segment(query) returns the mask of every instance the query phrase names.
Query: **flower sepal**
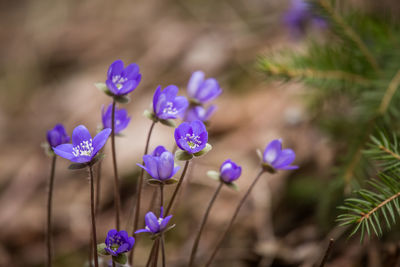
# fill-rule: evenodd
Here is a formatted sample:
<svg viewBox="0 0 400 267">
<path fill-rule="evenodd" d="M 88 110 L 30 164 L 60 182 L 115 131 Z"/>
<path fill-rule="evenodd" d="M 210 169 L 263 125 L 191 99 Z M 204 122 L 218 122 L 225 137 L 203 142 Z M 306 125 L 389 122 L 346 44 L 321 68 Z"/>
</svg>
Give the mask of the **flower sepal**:
<svg viewBox="0 0 400 267">
<path fill-rule="evenodd" d="M 175 229 L 176 224 L 174 224 L 170 226 L 162 231 L 162 232 L 154 234 L 150 237 L 150 239 L 155 240 L 159 238 L 159 236 L 160 238 L 162 234 L 164 234 L 169 231 L 173 229 L 174 227 Z"/>
<path fill-rule="evenodd" d="M 263 162 L 262 165 L 262 167 L 264 171 L 269 173 L 272 174 L 276 173 L 277 171 L 274 167 L 267 163 Z"/>
<path fill-rule="evenodd" d="M 194 106 L 201 106 L 202 104 L 200 101 L 194 98 L 189 98 L 189 105 L 193 107 Z"/>
<path fill-rule="evenodd" d="M 215 171 L 211 170 L 207 172 L 207 176 L 212 179 L 216 181 L 220 181 L 220 172 Z"/>
<path fill-rule="evenodd" d="M 151 120 L 155 122 L 158 122 L 158 120 L 154 113 L 154 112 L 151 111 L 146 109 L 143 114 L 146 117 Z"/>
<path fill-rule="evenodd" d="M 114 95 L 113 98 L 116 102 L 123 104 L 129 103 L 130 101 L 130 97 L 126 95 Z"/>
<path fill-rule="evenodd" d="M 208 153 L 208 152 L 212 150 L 212 147 L 208 142 L 205 147 L 205 148 L 200 151 L 193 154 L 195 157 L 199 157 L 204 155 Z"/>
<path fill-rule="evenodd" d="M 99 243 L 101 244 L 97 244 L 97 250 L 98 254 L 102 255 L 103 256 L 111 255 L 104 249 L 107 247 L 105 243 Z"/>
<path fill-rule="evenodd" d="M 117 256 L 112 256 L 112 260 L 116 263 L 122 264 L 122 265 L 126 264 L 127 260 L 127 257 L 125 253 L 122 253 Z"/>
<path fill-rule="evenodd" d="M 45 153 L 48 157 L 53 157 L 55 154 L 48 142 L 43 142 L 42 141 L 41 146 L 43 149 Z"/>
<path fill-rule="evenodd" d="M 193 158 L 193 154 L 191 154 L 183 150 L 179 150 L 179 148 L 175 153 L 175 159 L 181 161 L 188 161 L 192 159 Z"/>
<path fill-rule="evenodd" d="M 176 123 L 171 119 L 169 119 L 165 120 L 161 119 L 158 121 L 164 125 L 171 127 L 176 128 Z"/>
<path fill-rule="evenodd" d="M 228 182 L 223 182 L 221 178 L 221 180 L 222 182 L 230 188 L 236 191 L 240 191 L 239 187 L 238 186 L 235 182 L 227 183 Z"/>
<path fill-rule="evenodd" d="M 171 179 L 164 180 L 164 181 L 156 179 L 149 179 L 147 180 L 148 184 L 153 185 L 167 185 L 174 184 L 178 182 L 179 181 L 173 178 L 169 178 Z"/>
<path fill-rule="evenodd" d="M 110 90 L 105 83 L 95 83 L 95 85 L 94 83 L 95 87 L 104 93 L 109 96 L 113 96 L 112 92 Z"/>
</svg>

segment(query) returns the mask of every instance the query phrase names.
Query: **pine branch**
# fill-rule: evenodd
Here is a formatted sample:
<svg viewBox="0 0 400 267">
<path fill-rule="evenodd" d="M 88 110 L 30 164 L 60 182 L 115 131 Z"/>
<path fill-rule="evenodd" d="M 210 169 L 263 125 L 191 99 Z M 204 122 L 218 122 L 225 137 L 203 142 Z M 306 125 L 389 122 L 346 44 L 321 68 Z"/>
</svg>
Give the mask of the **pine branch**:
<svg viewBox="0 0 400 267">
<path fill-rule="evenodd" d="M 384 114 L 387 110 L 390 103 L 396 91 L 399 86 L 400 82 L 400 70 L 399 70 L 391 81 L 382 99 L 381 104 L 379 108 L 379 112 L 380 114 Z"/>
</svg>

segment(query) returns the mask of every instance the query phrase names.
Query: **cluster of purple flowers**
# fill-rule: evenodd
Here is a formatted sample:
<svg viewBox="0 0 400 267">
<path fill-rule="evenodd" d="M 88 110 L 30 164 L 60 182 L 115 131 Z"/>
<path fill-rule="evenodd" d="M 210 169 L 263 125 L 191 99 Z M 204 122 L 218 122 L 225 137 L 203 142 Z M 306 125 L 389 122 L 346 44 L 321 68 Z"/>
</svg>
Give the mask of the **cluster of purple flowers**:
<svg viewBox="0 0 400 267">
<path fill-rule="evenodd" d="M 176 145 L 179 149 L 175 155 L 162 146 L 158 146 L 149 154 L 143 155 L 143 164 L 136 164 L 149 174 L 152 179 L 163 185 L 168 183 L 180 169 L 174 159 L 180 159 L 178 155 L 183 153 L 186 163 L 183 176 L 190 159 L 203 155 L 212 148 L 208 143 L 209 139 L 208 132 L 204 122 L 208 120 L 216 108 L 212 105 L 206 108 L 204 105 L 219 96 L 222 91 L 216 79 L 212 78 L 205 79 L 205 74 L 199 70 L 192 74 L 187 87 L 188 100 L 185 96 L 178 96 L 178 86 L 170 85 L 162 89 L 160 85 L 154 93 L 150 118 L 155 122 L 159 121 L 163 122 L 179 118 L 184 121 L 174 130 L 174 137 Z M 120 59 L 111 64 L 108 71 L 105 92 L 113 97 L 114 101 L 101 111 L 102 129 L 96 136 L 92 137 L 88 129 L 82 125 L 77 126 L 72 133 L 72 138 L 70 138 L 61 124 L 57 124 L 54 129 L 47 131 L 47 141 L 55 154 L 76 163 L 91 167 L 95 163 L 99 153 L 104 146 L 113 129 L 117 135 L 128 126 L 131 120 L 126 109 L 117 108 L 115 101 L 131 92 L 139 85 L 141 78 L 139 67 L 135 64 L 131 64 L 125 67 Z M 115 263 L 125 264 L 127 260 L 125 254 L 134 248 L 135 238 L 129 236 L 127 232 L 113 229 L 108 232 L 105 243 L 98 245 L 97 251 L 103 255 L 111 255 Z M 272 173 L 278 170 L 288 170 L 298 168 L 290 164 L 295 160 L 295 153 L 290 149 L 282 149 L 282 140 L 274 140 L 267 145 L 262 156 L 262 162 L 263 170 Z M 148 212 L 145 216 L 145 228 L 137 230 L 133 234 L 144 233 L 149 233 L 156 239 L 175 225 L 169 226 L 172 215 L 168 215 L 170 204 L 165 213 L 161 203 L 160 213 L 158 217 L 152 212 Z M 222 163 L 218 172 L 213 172 L 221 185 L 225 184 L 231 186 L 242 175 L 242 167 L 229 158 Z M 179 189 L 177 185 L 175 193 Z M 114 118 L 114 125 L 111 124 Z"/>
</svg>

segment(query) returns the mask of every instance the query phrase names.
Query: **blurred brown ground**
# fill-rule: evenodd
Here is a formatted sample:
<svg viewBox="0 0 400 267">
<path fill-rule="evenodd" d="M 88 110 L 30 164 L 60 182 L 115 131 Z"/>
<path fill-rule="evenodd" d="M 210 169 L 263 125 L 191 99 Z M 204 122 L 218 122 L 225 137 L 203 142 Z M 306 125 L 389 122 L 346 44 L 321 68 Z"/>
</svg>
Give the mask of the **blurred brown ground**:
<svg viewBox="0 0 400 267">
<path fill-rule="evenodd" d="M 297 85 L 282 86 L 278 83 L 264 83 L 264 77 L 256 70 L 255 61 L 258 55 L 285 46 L 294 46 L 282 24 L 281 16 L 288 3 L 279 0 L 267 1 L 255 0 L 187 1 L 183 0 L 113 1 L 4 1 L 0 2 L 0 147 L 0 266 L 43 266 L 45 252 L 44 241 L 46 188 L 50 165 L 40 146 L 45 139 L 46 131 L 59 122 L 65 125 L 69 134 L 77 124 L 85 124 L 93 134 L 101 118 L 100 108 L 111 100 L 95 88 L 93 83 L 104 81 L 108 65 L 116 59 L 139 63 L 143 77 L 141 84 L 131 95 L 132 101 L 124 106 L 132 116 L 132 122 L 117 141 L 117 155 L 120 172 L 123 211 L 123 225 L 129 224 L 138 167 L 150 122 L 142 116 L 143 110 L 147 108 L 157 85 L 177 84 L 183 94 L 192 71 L 200 69 L 219 80 L 224 92 L 216 102 L 218 110 L 211 120 L 210 133 L 213 150 L 207 156 L 196 161 L 190 171 L 190 186 L 186 187 L 173 221 L 178 226 L 167 234 L 167 254 L 171 266 L 184 266 L 188 258 L 195 231 L 216 184 L 205 176 L 206 170 L 217 169 L 227 157 L 243 165 L 243 174 L 239 181 L 240 193 L 224 188 L 212 213 L 200 246 L 199 259 L 204 259 L 213 247 L 238 201 L 256 173 L 258 161 L 255 150 L 262 149 L 273 138 L 283 138 L 285 146 L 293 148 L 297 154 L 296 164 L 302 166 L 298 172 L 283 172 L 262 180 L 241 212 L 234 232 L 218 256 L 215 266 L 269 266 L 275 257 L 274 266 L 310 266 L 318 261 L 326 244 L 313 214 L 306 217 L 303 210 L 293 214 L 282 205 L 289 177 L 308 170 L 324 178 L 332 160 L 332 152 L 327 141 L 310 123 L 300 97 L 305 92 Z M 54 224 L 55 266 L 82 266 L 86 260 L 89 234 L 89 205 L 87 172 L 67 170 L 68 162 L 59 158 L 57 165 L 54 198 Z M 103 240 L 108 229 L 113 227 L 113 215 L 111 157 L 108 153 L 109 143 L 103 165 L 103 179 L 101 199 L 101 213 L 98 220 L 98 240 Z M 157 124 L 151 143 L 151 149 L 160 144 L 173 149 L 173 129 Z M 351 266 L 352 261 L 361 257 L 361 246 L 346 243 L 350 248 L 328 266 Z M 136 253 L 139 266 L 144 264 L 149 251 L 150 242 L 140 236 Z M 146 212 L 153 188 L 146 186 L 142 215 Z"/>
</svg>

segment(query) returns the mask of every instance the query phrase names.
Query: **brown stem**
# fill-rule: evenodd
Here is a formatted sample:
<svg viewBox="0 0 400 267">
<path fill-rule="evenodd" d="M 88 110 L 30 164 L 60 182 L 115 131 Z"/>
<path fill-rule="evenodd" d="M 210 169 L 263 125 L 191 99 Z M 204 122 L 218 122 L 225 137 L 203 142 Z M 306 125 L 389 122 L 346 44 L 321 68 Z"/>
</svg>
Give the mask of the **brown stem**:
<svg viewBox="0 0 400 267">
<path fill-rule="evenodd" d="M 229 233 L 238 214 L 242 206 L 245 202 L 245 201 L 250 194 L 255 185 L 258 181 L 261 176 L 264 172 L 264 171 L 265 170 L 261 169 L 243 197 L 239 203 L 228 225 L 228 226 L 219 242 L 213 251 L 210 258 L 209 259 L 206 264 L 206 267 L 209 267 L 221 246 L 224 240 Z"/>
<path fill-rule="evenodd" d="M 156 243 L 156 248 L 154 252 L 154 256 L 152 267 L 157 267 L 158 259 L 159 251 L 160 243 L 160 239 L 159 237 L 156 241 L 157 245 Z"/>
<path fill-rule="evenodd" d="M 52 265 L 52 201 L 53 189 L 55 172 L 56 160 L 56 156 L 55 153 L 52 157 L 51 169 L 50 174 L 48 192 L 47 213 L 47 230 L 46 234 L 47 256 L 47 260 L 46 265 L 47 267 L 51 267 Z"/>
<path fill-rule="evenodd" d="M 146 267 L 149 267 L 152 261 L 154 252 L 155 252 L 156 246 L 156 241 L 154 241 L 151 249 L 151 252 L 150 252 L 148 260 L 146 264 Z"/>
<path fill-rule="evenodd" d="M 119 187 L 119 183 L 117 165 L 115 147 L 115 116 L 116 102 L 114 98 L 112 108 L 111 130 L 112 128 L 111 136 L 111 140 L 112 158 L 113 162 L 114 180 L 114 199 L 115 211 L 116 227 L 119 232 L 120 228 L 120 202 Z"/>
<path fill-rule="evenodd" d="M 201 235 L 208 218 L 209 214 L 214 203 L 223 185 L 223 182 L 220 182 L 208 206 L 204 216 L 199 230 L 192 248 L 191 254 L 188 266 L 190 267 L 193 266 L 193 265 L 196 255 L 197 250 Z"/>
<path fill-rule="evenodd" d="M 100 207 L 100 201 L 101 183 L 101 171 L 102 161 L 99 161 L 97 167 L 96 186 L 95 184 L 96 188 L 95 207 L 95 212 L 96 216 L 98 215 Z"/>
<path fill-rule="evenodd" d="M 160 186 L 160 208 L 163 207 L 164 203 L 164 189 L 163 191 L 164 187 L 164 184 L 161 183 Z"/>
<path fill-rule="evenodd" d="M 169 213 L 172 207 L 178 192 L 182 184 L 189 165 L 190 160 L 189 160 L 185 162 L 185 165 L 182 174 L 174 191 L 168 206 L 164 214 L 164 217 L 166 217 Z"/>
<path fill-rule="evenodd" d="M 97 244 L 96 225 L 95 209 L 94 204 L 94 181 L 93 174 L 92 165 L 89 165 L 90 181 L 90 189 L 91 209 L 91 216 L 92 230 L 93 242 L 92 242 L 94 254 L 94 259 L 95 267 L 99 267 L 98 262 Z"/>
<path fill-rule="evenodd" d="M 161 243 L 162 259 L 162 267 L 166 267 L 166 261 L 165 248 L 164 235 L 162 234 L 160 238 L 161 239 Z"/>
<path fill-rule="evenodd" d="M 335 239 L 331 238 L 327 249 L 321 263 L 319 267 L 324 267 L 324 266 L 328 259 L 330 253 L 333 246 L 334 240 Z"/>
<path fill-rule="evenodd" d="M 141 199 L 143 183 L 144 170 L 142 167 L 141 170 L 137 187 L 137 199 L 135 207 L 134 223 L 133 224 L 132 235 L 135 235 L 135 231 L 138 227 L 139 218 L 140 214 Z M 144 155 L 148 154 L 148 151 L 150 139 L 153 129 L 156 123 L 157 122 L 153 121 L 150 127 L 147 137 L 144 153 Z M 135 247 L 134 245 L 129 255 L 129 263 L 132 267 L 133 265 L 133 258 Z M 142 166 L 144 164 L 143 160 L 142 162 Z"/>
</svg>

